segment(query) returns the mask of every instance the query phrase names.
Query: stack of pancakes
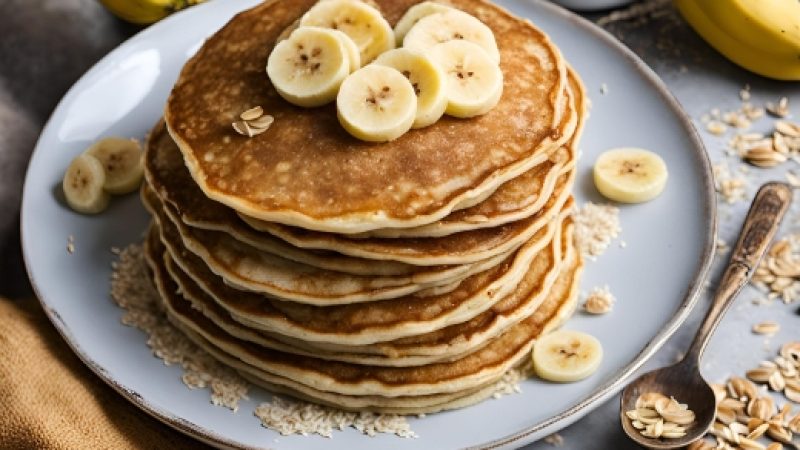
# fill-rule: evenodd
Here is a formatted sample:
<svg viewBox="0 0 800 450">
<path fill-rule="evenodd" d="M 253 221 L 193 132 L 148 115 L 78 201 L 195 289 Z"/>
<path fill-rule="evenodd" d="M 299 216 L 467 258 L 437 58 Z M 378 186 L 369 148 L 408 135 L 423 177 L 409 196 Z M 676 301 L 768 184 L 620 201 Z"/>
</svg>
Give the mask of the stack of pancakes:
<svg viewBox="0 0 800 450">
<path fill-rule="evenodd" d="M 448 3 L 479 18 L 494 31 L 500 48 L 505 82 L 502 102 L 487 115 L 467 120 L 448 118 L 384 144 L 367 144 L 349 136 L 337 122 L 335 106 L 303 110 L 280 99 L 264 73 L 265 62 L 280 33 L 294 22 L 317 0 L 274 0 L 239 14 L 207 41 L 185 67 L 166 105 L 165 118 L 148 136 L 142 199 L 154 217 L 146 248 L 154 279 L 171 321 L 213 356 L 268 390 L 346 409 L 404 413 L 433 412 L 472 404 L 492 394 L 494 385 L 505 372 L 527 361 L 535 338 L 563 322 L 573 312 L 582 261 L 573 243 L 574 229 L 570 217 L 578 140 L 585 114 L 584 89 L 555 46 L 534 26 L 483 0 L 453 0 Z M 239 114 L 257 104 L 276 119 L 268 132 L 249 138 L 236 134 L 231 127 Z M 392 25 L 418 0 L 379 0 L 377 5 Z"/>
</svg>

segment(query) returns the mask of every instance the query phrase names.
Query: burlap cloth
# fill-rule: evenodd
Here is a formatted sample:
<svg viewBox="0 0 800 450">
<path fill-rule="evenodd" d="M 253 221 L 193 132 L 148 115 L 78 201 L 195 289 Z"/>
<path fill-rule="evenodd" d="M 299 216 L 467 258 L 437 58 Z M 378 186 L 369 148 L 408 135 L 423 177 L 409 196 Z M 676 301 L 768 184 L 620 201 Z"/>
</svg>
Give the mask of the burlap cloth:
<svg viewBox="0 0 800 450">
<path fill-rule="evenodd" d="M 3 403 L 0 407 L 0 449 L 159 449 L 208 448 L 152 418 L 127 401 L 85 367 L 53 327 L 36 300 L 10 301 L 0 298 L 0 397 Z"/>
</svg>

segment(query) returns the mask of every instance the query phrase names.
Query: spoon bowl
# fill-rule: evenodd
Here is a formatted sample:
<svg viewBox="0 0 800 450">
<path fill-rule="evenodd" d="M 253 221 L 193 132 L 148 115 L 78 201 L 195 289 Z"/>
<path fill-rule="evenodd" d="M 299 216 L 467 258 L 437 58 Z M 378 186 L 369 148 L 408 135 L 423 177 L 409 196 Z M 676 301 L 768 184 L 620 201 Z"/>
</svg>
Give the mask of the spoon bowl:
<svg viewBox="0 0 800 450">
<path fill-rule="evenodd" d="M 714 422 L 716 410 L 716 401 L 714 391 L 706 381 L 702 378 L 695 365 L 684 360 L 677 364 L 643 374 L 626 387 L 621 396 L 620 412 L 622 425 L 626 434 L 642 445 L 654 449 L 674 449 L 684 447 L 702 437 Z M 686 435 L 680 438 L 663 439 L 645 437 L 632 424 L 625 413 L 636 408 L 635 404 L 639 396 L 649 392 L 655 392 L 674 397 L 679 403 L 686 403 L 695 414 L 695 421 L 686 427 Z"/>
</svg>

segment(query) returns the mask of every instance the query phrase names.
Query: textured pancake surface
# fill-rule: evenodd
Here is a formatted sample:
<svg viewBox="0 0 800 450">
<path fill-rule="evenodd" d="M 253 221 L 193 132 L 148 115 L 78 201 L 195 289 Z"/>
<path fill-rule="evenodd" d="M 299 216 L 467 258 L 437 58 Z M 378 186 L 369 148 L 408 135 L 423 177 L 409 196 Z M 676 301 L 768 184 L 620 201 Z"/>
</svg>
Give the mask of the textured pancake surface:
<svg viewBox="0 0 800 450">
<path fill-rule="evenodd" d="M 389 356 L 417 353 L 445 357 L 448 351 L 461 351 L 456 348 L 423 350 L 416 346 L 439 345 L 435 342 L 449 335 L 453 343 L 462 340 L 463 335 L 480 334 L 476 327 L 488 325 L 491 317 L 499 311 L 512 310 L 526 302 L 530 304 L 546 294 L 558 275 L 562 262 L 562 232 L 557 233 L 551 242 L 532 244 L 493 268 L 465 279 L 449 292 L 432 295 L 409 295 L 399 298 L 367 303 L 322 307 L 277 300 L 257 294 L 240 291 L 225 284 L 221 278 L 213 274 L 198 257 L 173 242 L 162 230 L 161 237 L 168 252 L 167 268 L 180 287 L 199 303 L 214 302 L 234 320 L 254 330 L 279 336 L 283 341 L 297 346 L 355 353 L 367 352 Z M 404 339 L 397 343 L 356 349 L 355 347 Z M 437 331 L 436 338 L 428 334 Z"/>
<path fill-rule="evenodd" d="M 351 396 L 362 402 L 369 402 L 378 407 L 403 407 L 406 397 L 420 397 L 441 394 L 473 393 L 499 377 L 506 370 L 525 358 L 533 340 L 555 320 L 563 320 L 563 310 L 571 310 L 574 299 L 574 287 L 561 290 L 559 295 L 551 295 L 528 317 L 477 351 L 458 360 L 415 367 L 367 367 L 332 361 L 323 362 L 319 359 L 285 353 L 237 339 L 215 325 L 176 293 L 175 287 L 169 279 L 159 281 L 160 289 L 171 317 L 191 332 L 190 337 L 202 336 L 204 347 L 213 347 L 217 356 L 227 355 L 237 368 L 249 367 L 248 373 L 257 377 L 261 375 L 268 382 L 286 385 L 312 397 L 317 392 L 343 395 L 342 401 Z M 579 263 L 570 265 L 566 272 L 572 274 L 572 279 L 564 286 L 573 286 L 580 268 Z M 164 274 L 152 260 L 157 273 Z"/>
<path fill-rule="evenodd" d="M 445 117 L 433 126 L 410 132 L 388 144 L 365 144 L 347 134 L 339 124 L 333 106 L 309 109 L 292 106 L 278 95 L 263 71 L 269 54 L 281 32 L 303 14 L 316 0 L 269 1 L 236 16 L 207 42 L 186 65 L 168 101 L 164 114 L 169 130 L 180 147 L 193 176 L 206 195 L 252 217 L 316 230 L 353 233 L 388 227 L 411 227 L 431 223 L 460 207 L 470 206 L 506 181 L 539 164 L 570 137 L 562 130 L 567 79 L 564 60 L 545 34 L 530 24 L 483 0 L 452 0 L 453 5 L 481 19 L 494 31 L 501 53 L 501 65 L 504 75 L 504 94 L 498 106 L 482 117 L 464 120 Z M 230 125 L 242 111 L 259 104 L 276 119 L 268 131 L 251 139 L 236 135 Z M 393 24 L 416 0 L 381 0 L 376 2 L 389 21 Z"/>
</svg>

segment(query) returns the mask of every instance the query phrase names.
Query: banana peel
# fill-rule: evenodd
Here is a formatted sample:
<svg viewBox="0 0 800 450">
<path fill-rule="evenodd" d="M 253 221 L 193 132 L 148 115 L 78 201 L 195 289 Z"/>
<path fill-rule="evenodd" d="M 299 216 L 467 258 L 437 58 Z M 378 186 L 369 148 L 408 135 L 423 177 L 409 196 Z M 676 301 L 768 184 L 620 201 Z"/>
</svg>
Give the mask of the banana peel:
<svg viewBox="0 0 800 450">
<path fill-rule="evenodd" d="M 174 12 L 192 5 L 203 2 L 205 0 L 100 0 L 100 3 L 116 16 L 128 22 L 140 25 L 148 25 L 156 22 Z"/>
<path fill-rule="evenodd" d="M 675 5 L 687 22 L 711 45 L 731 61 L 748 70 L 763 76 L 780 80 L 800 80 L 800 0 L 675 0 Z"/>
</svg>

